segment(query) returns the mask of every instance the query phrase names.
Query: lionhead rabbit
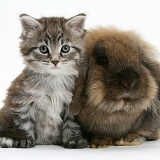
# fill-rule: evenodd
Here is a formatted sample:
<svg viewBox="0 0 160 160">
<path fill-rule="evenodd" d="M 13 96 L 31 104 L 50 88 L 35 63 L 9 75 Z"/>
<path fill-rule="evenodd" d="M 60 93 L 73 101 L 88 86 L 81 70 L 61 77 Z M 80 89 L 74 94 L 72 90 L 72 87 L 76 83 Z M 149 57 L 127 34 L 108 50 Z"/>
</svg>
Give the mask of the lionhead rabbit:
<svg viewBox="0 0 160 160">
<path fill-rule="evenodd" d="M 138 35 L 131 31 L 124 32 L 112 27 L 110 28 L 99 28 L 88 32 L 86 36 L 86 54 L 82 62 L 80 70 L 80 76 L 76 83 L 75 95 L 71 106 L 71 111 L 76 115 L 87 137 L 90 137 L 90 143 L 92 147 L 104 147 L 110 145 L 139 145 L 145 140 L 157 140 L 160 136 L 160 102 L 159 100 L 160 92 L 159 88 L 160 84 L 160 64 L 159 62 L 160 58 L 157 51 L 149 44 L 140 38 Z"/>
</svg>

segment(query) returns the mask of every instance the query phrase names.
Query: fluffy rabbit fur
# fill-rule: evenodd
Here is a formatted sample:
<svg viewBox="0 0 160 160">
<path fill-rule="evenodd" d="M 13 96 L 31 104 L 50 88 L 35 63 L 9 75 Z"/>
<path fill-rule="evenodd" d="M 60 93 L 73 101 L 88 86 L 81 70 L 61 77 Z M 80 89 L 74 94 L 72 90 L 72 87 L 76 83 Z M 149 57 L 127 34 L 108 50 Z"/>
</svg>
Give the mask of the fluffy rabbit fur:
<svg viewBox="0 0 160 160">
<path fill-rule="evenodd" d="M 159 53 L 148 43 L 141 39 L 139 35 L 131 31 L 121 31 L 115 28 L 112 27 L 108 28 L 100 28 L 89 31 L 86 36 L 86 53 L 81 63 L 80 76 L 76 83 L 75 95 L 71 106 L 71 110 L 77 117 L 87 137 L 90 137 L 90 143 L 92 147 L 105 147 L 109 145 L 138 145 L 144 142 L 144 140 L 157 140 L 160 136 L 160 102 L 159 100 L 160 92 L 159 88 L 160 84 L 160 61 Z"/>
</svg>

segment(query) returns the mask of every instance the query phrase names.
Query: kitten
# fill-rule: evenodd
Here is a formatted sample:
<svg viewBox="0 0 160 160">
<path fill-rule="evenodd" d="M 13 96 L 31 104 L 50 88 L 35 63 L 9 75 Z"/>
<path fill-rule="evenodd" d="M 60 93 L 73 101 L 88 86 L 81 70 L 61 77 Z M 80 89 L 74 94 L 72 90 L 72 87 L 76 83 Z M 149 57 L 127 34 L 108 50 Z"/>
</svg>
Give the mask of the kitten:
<svg viewBox="0 0 160 160">
<path fill-rule="evenodd" d="M 86 14 L 80 14 L 69 19 L 66 19 L 62 17 L 56 17 L 36 19 L 23 13 L 20 17 L 23 30 L 21 36 L 22 41 L 20 47 L 22 55 L 24 58 L 26 66 L 22 73 L 13 81 L 8 91 L 7 97 L 4 102 L 4 106 L 0 111 L 0 147 L 8 147 L 27 148 L 32 147 L 37 144 L 54 144 L 63 145 L 68 148 L 82 148 L 87 146 L 87 141 L 82 136 L 80 127 L 76 122 L 72 114 L 71 115 L 68 107 L 72 100 L 72 94 L 75 84 L 75 79 L 78 75 L 78 70 L 79 60 L 84 51 L 84 42 L 83 38 L 85 34 L 84 25 Z"/>
</svg>

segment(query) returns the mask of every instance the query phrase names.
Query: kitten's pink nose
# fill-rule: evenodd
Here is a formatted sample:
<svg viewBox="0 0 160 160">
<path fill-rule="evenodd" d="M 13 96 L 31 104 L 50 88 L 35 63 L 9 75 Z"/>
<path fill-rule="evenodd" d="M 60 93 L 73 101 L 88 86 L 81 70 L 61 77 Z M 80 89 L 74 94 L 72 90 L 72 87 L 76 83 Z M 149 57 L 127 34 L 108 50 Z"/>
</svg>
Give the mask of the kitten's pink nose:
<svg viewBox="0 0 160 160">
<path fill-rule="evenodd" d="M 57 60 L 53 60 L 55 61 L 51 61 L 55 66 L 60 62 Z"/>
</svg>

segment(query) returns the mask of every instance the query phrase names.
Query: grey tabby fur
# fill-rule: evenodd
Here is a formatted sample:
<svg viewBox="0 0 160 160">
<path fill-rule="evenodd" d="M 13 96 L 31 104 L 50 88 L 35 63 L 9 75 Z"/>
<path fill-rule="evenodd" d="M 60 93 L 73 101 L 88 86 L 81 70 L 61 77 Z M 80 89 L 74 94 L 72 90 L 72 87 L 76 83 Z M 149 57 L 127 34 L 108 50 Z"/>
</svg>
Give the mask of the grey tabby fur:
<svg viewBox="0 0 160 160">
<path fill-rule="evenodd" d="M 56 17 L 35 19 L 28 15 L 22 14 L 20 18 L 23 30 L 21 36 L 22 41 L 20 46 L 21 52 L 24 58 L 26 66 L 22 73 L 13 81 L 8 91 L 4 106 L 0 111 L 0 147 L 8 147 L 27 148 L 32 147 L 37 144 L 48 144 L 46 145 L 56 144 L 63 145 L 68 148 L 82 148 L 87 146 L 87 141 L 82 136 L 80 127 L 76 122 L 73 116 L 69 111 L 68 107 L 72 100 L 73 92 L 75 85 L 75 80 L 78 75 L 78 66 L 81 55 L 83 55 L 85 46 L 83 38 L 85 33 L 84 26 L 85 18 L 85 14 L 80 14 L 69 19 L 66 19 L 62 17 Z"/>
</svg>

